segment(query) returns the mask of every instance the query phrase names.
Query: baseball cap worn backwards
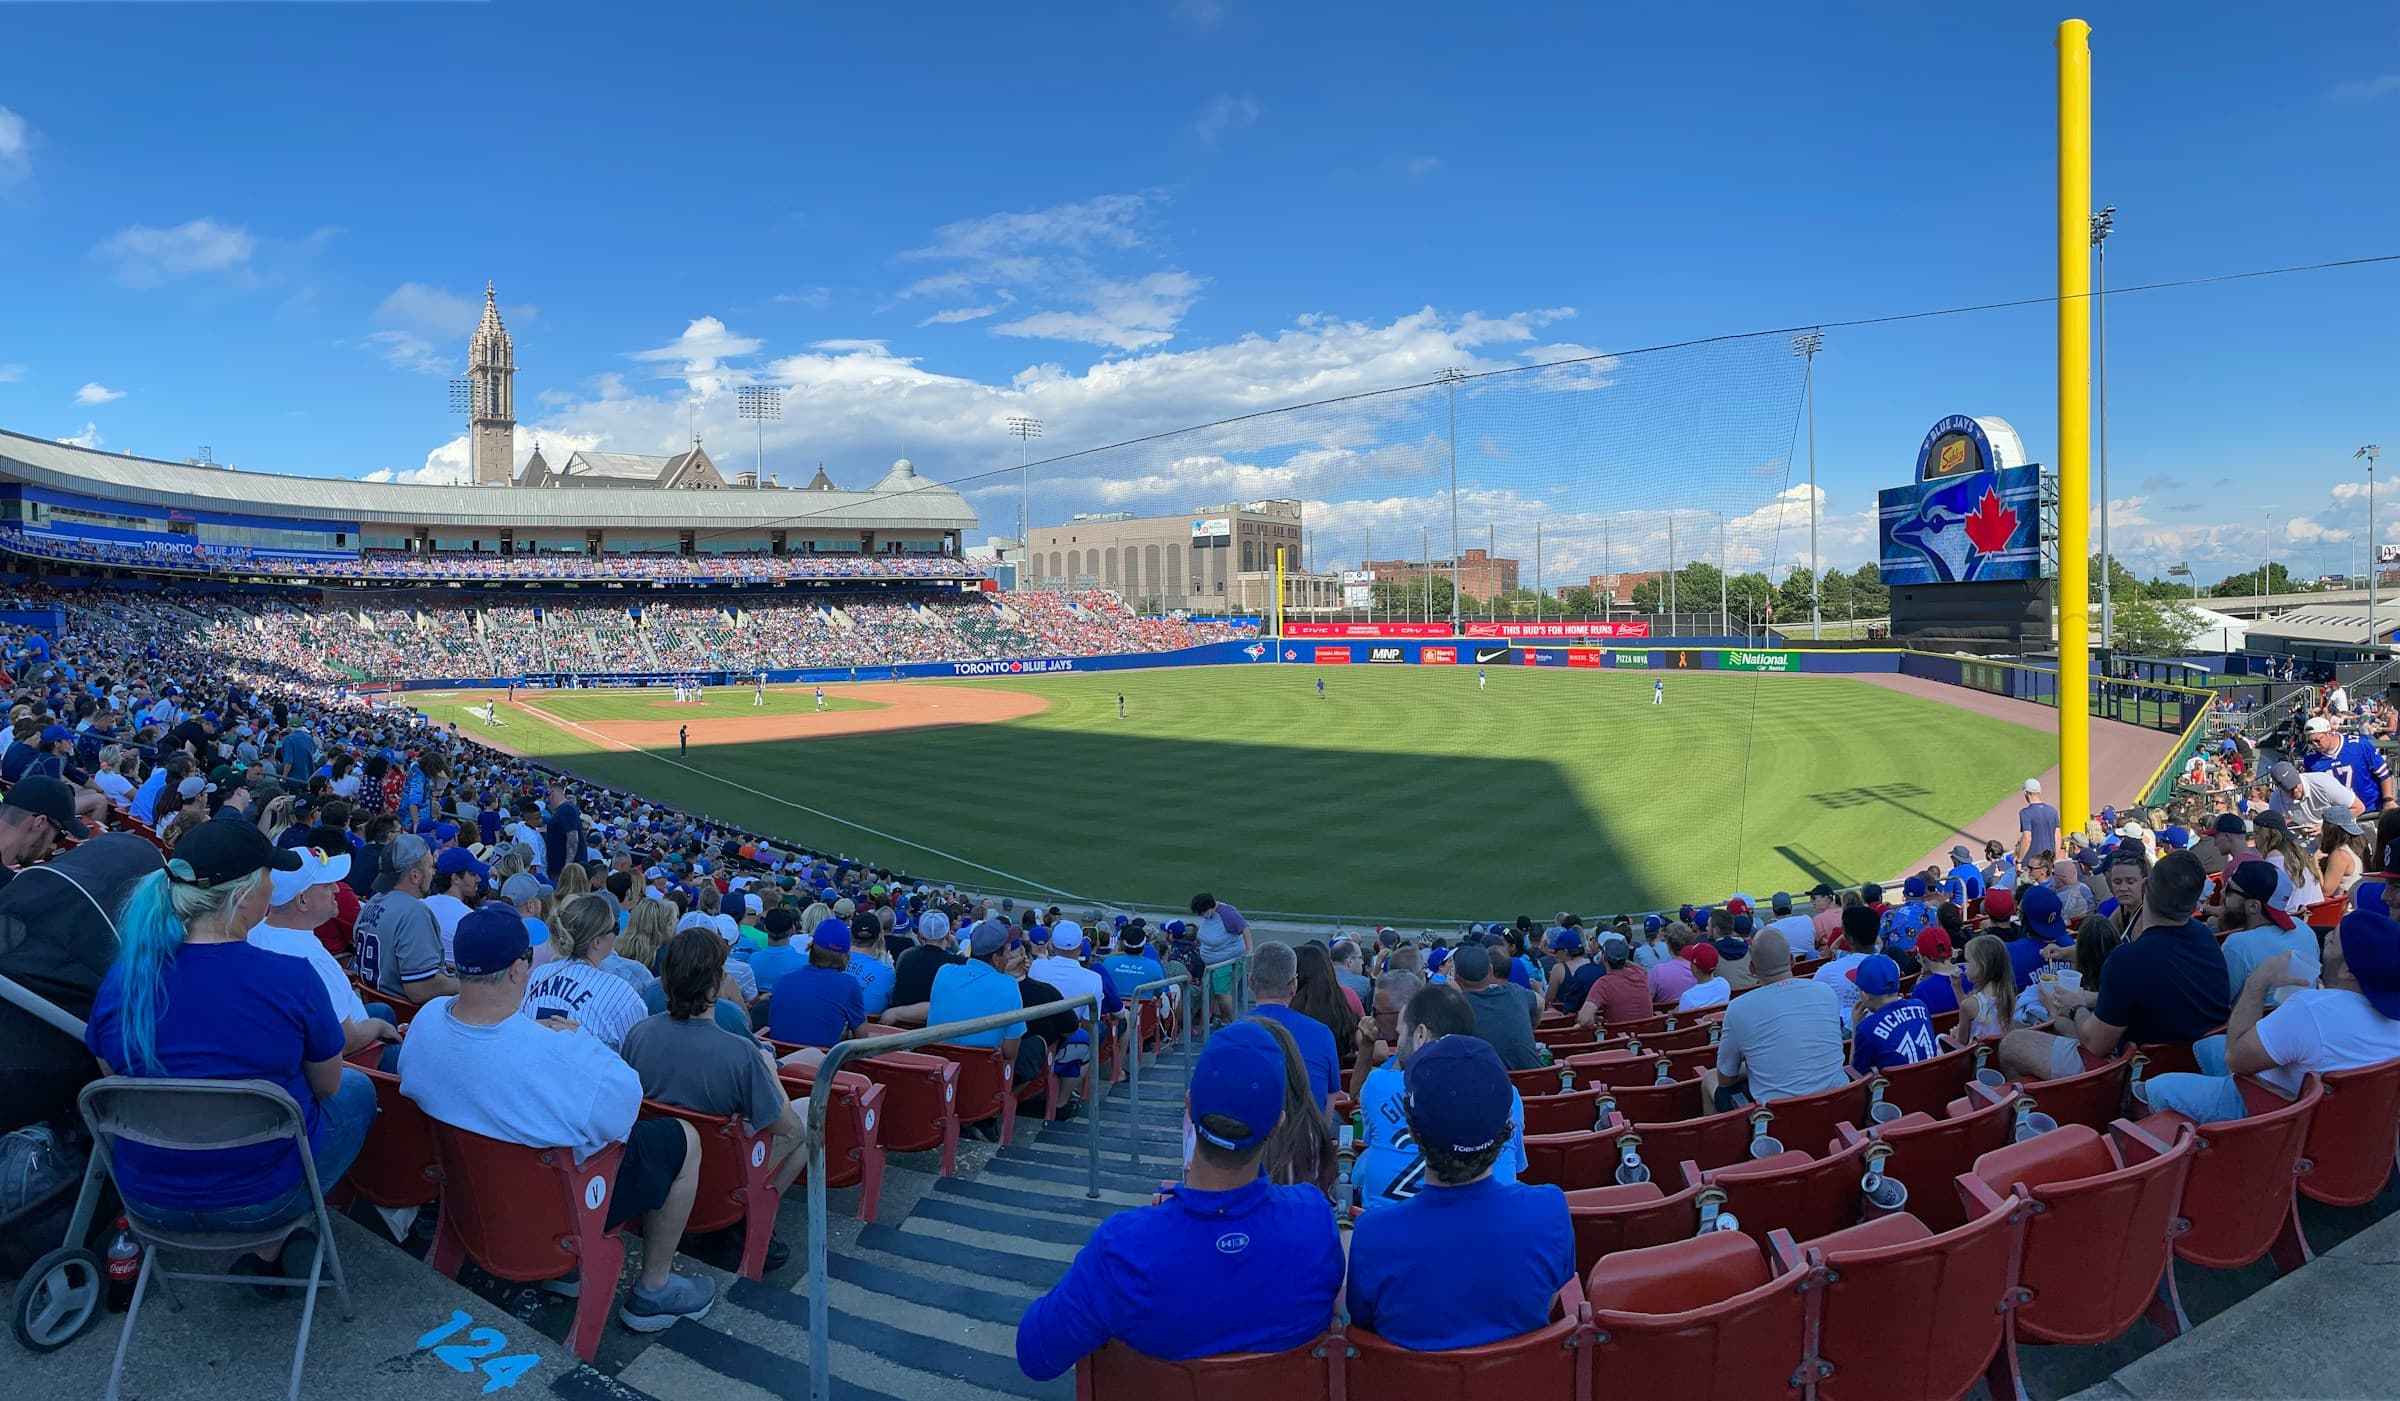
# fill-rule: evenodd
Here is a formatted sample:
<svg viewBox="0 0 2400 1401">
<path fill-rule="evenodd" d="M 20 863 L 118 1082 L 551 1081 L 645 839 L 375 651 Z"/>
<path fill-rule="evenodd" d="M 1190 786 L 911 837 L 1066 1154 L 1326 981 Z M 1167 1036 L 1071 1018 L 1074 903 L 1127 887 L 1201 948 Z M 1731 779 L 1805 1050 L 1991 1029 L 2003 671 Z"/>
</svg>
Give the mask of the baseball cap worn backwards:
<svg viewBox="0 0 2400 1401">
<path fill-rule="evenodd" d="M 1420 1141 L 1435 1143 L 1456 1154 L 1474 1154 L 1490 1148 L 1508 1134 L 1513 1094 L 1507 1071 L 1491 1044 L 1475 1036 L 1445 1036 L 1419 1051 L 1406 1068 L 1404 1080 L 1408 1121 Z"/>
</svg>

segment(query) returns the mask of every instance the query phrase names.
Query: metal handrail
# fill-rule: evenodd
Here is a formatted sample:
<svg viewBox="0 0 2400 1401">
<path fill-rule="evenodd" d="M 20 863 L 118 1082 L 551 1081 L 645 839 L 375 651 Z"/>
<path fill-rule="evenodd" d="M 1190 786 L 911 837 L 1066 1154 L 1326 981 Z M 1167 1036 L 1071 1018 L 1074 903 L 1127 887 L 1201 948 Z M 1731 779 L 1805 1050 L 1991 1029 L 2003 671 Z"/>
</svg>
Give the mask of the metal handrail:
<svg viewBox="0 0 2400 1401">
<path fill-rule="evenodd" d="M 1093 1098 L 1093 1068 L 1098 1062 L 1097 1022 L 1101 997 L 1096 992 L 965 1021 L 842 1041 L 828 1049 L 815 1068 L 805 1120 L 808 1143 L 808 1233 L 809 1263 L 808 1340 L 811 1401 L 831 1401 L 828 1301 L 828 1246 L 825 1129 L 829 1100 L 836 1074 L 847 1061 L 978 1034 L 1090 1007 L 1095 1027 L 1092 1050 L 1085 1067 L 1086 1099 Z M 1089 1136 L 1089 1199 L 1099 1197 L 1100 1149 L 1097 1123 Z M 1013 1095 L 1013 1073 L 1007 1078 Z"/>
<path fill-rule="evenodd" d="M 1143 1055 L 1139 1009 L 1142 999 L 1173 987 L 1193 983 L 1188 971 L 1180 967 L 1167 976 L 1137 985 L 1126 997 L 1133 1006 L 1131 1044 L 1128 1049 L 1130 1146 L 1131 1161 L 1138 1167 L 1141 1152 L 1140 1081 Z M 1191 996 L 1187 992 L 1181 1004 L 1181 1038 L 1188 1072 L 1191 1061 L 1191 1031 L 1194 1008 Z M 1167 1028 L 1162 1015 L 1162 1039 Z"/>
</svg>

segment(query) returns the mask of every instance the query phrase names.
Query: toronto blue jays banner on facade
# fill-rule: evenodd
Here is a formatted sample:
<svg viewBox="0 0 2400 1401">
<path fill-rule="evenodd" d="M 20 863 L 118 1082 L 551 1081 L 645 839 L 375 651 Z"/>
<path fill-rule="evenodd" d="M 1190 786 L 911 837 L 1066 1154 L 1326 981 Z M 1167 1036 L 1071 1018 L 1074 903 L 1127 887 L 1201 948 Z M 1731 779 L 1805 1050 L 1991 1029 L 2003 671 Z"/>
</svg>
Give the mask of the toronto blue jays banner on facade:
<svg viewBox="0 0 2400 1401">
<path fill-rule="evenodd" d="M 2015 433 L 2004 421 L 1959 415 L 1943 419 L 1928 433 L 1920 450 L 1915 483 L 1879 493 L 1878 529 L 1880 578 L 1888 586 L 2035 579 L 2041 577 L 2041 468 L 2027 462 Z"/>
</svg>

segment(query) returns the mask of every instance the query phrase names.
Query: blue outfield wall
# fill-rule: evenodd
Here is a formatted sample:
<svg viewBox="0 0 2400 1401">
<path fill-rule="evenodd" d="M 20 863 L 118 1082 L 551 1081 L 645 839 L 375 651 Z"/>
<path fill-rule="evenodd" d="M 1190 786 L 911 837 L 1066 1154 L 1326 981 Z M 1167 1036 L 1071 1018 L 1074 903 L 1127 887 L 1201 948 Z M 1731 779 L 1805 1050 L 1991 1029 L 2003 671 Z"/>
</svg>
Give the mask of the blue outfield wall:
<svg viewBox="0 0 2400 1401">
<path fill-rule="evenodd" d="M 1673 647 L 1637 648 L 1484 642 L 1462 639 L 1445 642 L 1285 641 L 1265 639 L 1220 642 L 1166 652 L 1080 657 L 1051 657 L 878 666 L 768 669 L 764 677 L 772 685 L 920 679 L 987 678 L 1176 667 L 1266 664 L 1520 666 L 1614 669 L 1887 674 L 1901 670 L 1901 654 L 1892 652 L 1747 649 L 1714 640 Z M 686 679 L 717 687 L 749 685 L 759 673 L 712 670 L 597 674 L 537 673 L 508 677 L 421 677 L 398 683 L 396 689 L 473 689 L 514 685 L 555 687 L 622 688 L 667 685 Z"/>
</svg>

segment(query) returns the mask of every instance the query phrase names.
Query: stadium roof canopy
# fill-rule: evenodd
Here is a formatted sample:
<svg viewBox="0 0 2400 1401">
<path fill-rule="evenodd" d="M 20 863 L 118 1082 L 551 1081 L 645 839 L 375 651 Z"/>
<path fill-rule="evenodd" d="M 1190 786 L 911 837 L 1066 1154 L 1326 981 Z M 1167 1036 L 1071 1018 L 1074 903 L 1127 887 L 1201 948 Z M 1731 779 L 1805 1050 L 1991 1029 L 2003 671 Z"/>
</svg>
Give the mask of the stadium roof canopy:
<svg viewBox="0 0 2400 1401">
<path fill-rule="evenodd" d="M 710 529 L 775 525 L 804 530 L 966 530 L 976 525 L 976 515 L 954 488 L 920 477 L 904 459 L 869 491 L 795 490 L 775 487 L 688 491 L 598 487 L 568 492 L 500 486 L 425 485 L 262 474 L 113 454 L 0 430 L 0 479 L 89 496 L 186 509 L 351 521 L 364 525 L 431 526 L 477 529 L 560 527 Z"/>
</svg>

